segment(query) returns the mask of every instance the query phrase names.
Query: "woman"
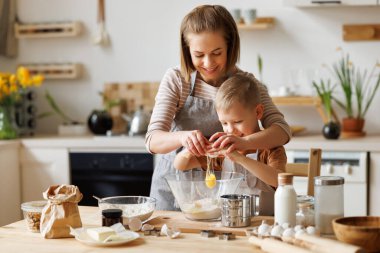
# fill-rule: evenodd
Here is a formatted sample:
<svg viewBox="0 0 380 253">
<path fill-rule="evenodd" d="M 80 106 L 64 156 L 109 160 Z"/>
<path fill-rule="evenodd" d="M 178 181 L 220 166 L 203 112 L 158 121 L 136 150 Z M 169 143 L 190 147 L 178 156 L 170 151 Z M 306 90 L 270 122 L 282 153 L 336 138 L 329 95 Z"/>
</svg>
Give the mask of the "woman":
<svg viewBox="0 0 380 253">
<path fill-rule="evenodd" d="M 260 96 L 265 109 L 262 121 L 265 130 L 245 137 L 240 137 L 229 134 L 222 133 L 222 128 L 214 108 L 213 99 L 219 87 L 227 77 L 237 73 L 244 74 L 254 79 L 254 76 L 237 68 L 236 64 L 239 58 L 240 48 L 240 40 L 236 24 L 229 12 L 224 7 L 217 5 L 203 5 L 194 9 L 183 19 L 180 30 L 181 50 L 181 68 L 172 68 L 167 71 L 161 82 L 151 120 L 146 137 L 146 145 L 148 150 L 153 153 L 162 154 L 158 158 L 152 181 L 151 196 L 157 198 L 157 210 L 174 210 L 174 197 L 165 181 L 164 176 L 175 171 L 173 163 L 177 150 L 183 147 L 187 148 L 191 153 L 197 156 L 205 155 L 211 144 L 215 148 L 221 148 L 228 147 L 227 152 L 260 148 L 271 148 L 282 145 L 288 142 L 291 136 L 289 127 L 282 115 L 272 102 L 265 87 L 260 84 Z M 210 141 L 206 138 L 219 131 L 215 138 Z"/>
</svg>

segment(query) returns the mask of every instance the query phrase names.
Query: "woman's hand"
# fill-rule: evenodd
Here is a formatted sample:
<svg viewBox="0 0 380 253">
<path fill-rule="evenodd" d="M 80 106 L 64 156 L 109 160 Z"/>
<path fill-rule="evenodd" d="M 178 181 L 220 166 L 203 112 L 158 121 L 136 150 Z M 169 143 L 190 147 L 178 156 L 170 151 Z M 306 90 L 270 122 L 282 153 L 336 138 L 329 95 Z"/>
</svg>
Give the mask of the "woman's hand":
<svg viewBox="0 0 380 253">
<path fill-rule="evenodd" d="M 197 130 L 192 130 L 194 131 L 184 131 L 181 137 L 181 142 L 182 146 L 186 148 L 190 153 L 196 156 L 201 156 L 205 155 L 207 150 L 207 146 L 209 145 L 209 141 L 205 138 L 201 131 Z"/>
<path fill-rule="evenodd" d="M 222 132 L 218 132 L 211 136 L 209 140 L 210 142 L 214 142 L 212 145 L 213 148 L 218 149 L 226 149 L 226 154 L 232 153 L 232 152 L 236 150 L 241 151 L 247 150 L 249 145 L 248 141 L 243 137 L 239 137 L 235 135 L 229 134 Z"/>
</svg>

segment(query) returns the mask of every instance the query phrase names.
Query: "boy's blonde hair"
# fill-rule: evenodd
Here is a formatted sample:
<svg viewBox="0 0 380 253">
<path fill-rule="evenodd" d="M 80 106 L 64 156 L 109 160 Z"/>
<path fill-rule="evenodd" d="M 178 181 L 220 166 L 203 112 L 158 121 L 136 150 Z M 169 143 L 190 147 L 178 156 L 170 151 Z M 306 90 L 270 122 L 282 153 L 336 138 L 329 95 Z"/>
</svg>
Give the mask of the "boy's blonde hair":
<svg viewBox="0 0 380 253">
<path fill-rule="evenodd" d="M 239 59 L 240 51 L 240 40 L 238 30 L 234 19 L 225 7 L 218 5 L 203 5 L 197 7 L 184 17 L 180 30 L 180 48 L 181 72 L 187 82 L 188 80 L 189 82 L 191 73 L 196 70 L 192 62 L 187 35 L 193 33 L 197 34 L 203 32 L 222 32 L 227 44 L 227 60 L 226 69 L 227 73 L 234 69 L 236 64 Z"/>
<path fill-rule="evenodd" d="M 237 74 L 227 79 L 220 87 L 216 95 L 215 102 L 215 108 L 218 110 L 228 110 L 234 102 L 238 102 L 247 108 L 253 108 L 261 103 L 260 98 L 260 93 L 258 85 L 258 81 L 254 78 L 249 77 L 241 74 Z"/>
</svg>

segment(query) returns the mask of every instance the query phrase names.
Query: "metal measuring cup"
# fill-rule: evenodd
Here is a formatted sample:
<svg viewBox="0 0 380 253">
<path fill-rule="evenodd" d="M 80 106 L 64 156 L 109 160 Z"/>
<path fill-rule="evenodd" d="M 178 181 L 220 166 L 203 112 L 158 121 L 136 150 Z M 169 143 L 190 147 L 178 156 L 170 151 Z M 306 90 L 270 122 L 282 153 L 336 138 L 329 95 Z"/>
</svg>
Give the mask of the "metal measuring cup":
<svg viewBox="0 0 380 253">
<path fill-rule="evenodd" d="M 229 194 L 221 196 L 222 216 L 222 225 L 226 227 L 245 227 L 251 225 L 251 207 L 250 203 L 251 195 Z"/>
</svg>

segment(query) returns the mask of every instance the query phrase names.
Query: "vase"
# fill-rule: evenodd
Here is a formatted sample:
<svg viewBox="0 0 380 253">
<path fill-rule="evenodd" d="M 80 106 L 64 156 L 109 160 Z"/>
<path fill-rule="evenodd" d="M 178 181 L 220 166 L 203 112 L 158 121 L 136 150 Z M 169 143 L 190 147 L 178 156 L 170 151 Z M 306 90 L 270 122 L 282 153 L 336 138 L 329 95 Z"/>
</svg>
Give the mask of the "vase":
<svg viewBox="0 0 380 253">
<path fill-rule="evenodd" d="M 14 124 L 13 115 L 13 106 L 4 105 L 0 105 L 0 139 L 14 139 L 18 137 L 18 134 L 16 128 Z"/>
<path fill-rule="evenodd" d="M 342 121 L 342 128 L 344 132 L 355 132 L 362 133 L 363 131 L 365 120 L 361 118 L 343 118 Z"/>
<path fill-rule="evenodd" d="M 340 135 L 340 131 L 341 132 L 339 124 L 336 123 L 332 121 L 331 121 L 327 123 L 323 126 L 322 132 L 323 136 L 327 139 L 338 139 Z"/>
<path fill-rule="evenodd" d="M 88 126 L 92 133 L 96 135 L 104 135 L 108 132 L 107 131 L 111 130 L 113 126 L 113 122 L 112 118 L 108 112 L 99 110 L 93 110 L 88 119 Z"/>
</svg>

